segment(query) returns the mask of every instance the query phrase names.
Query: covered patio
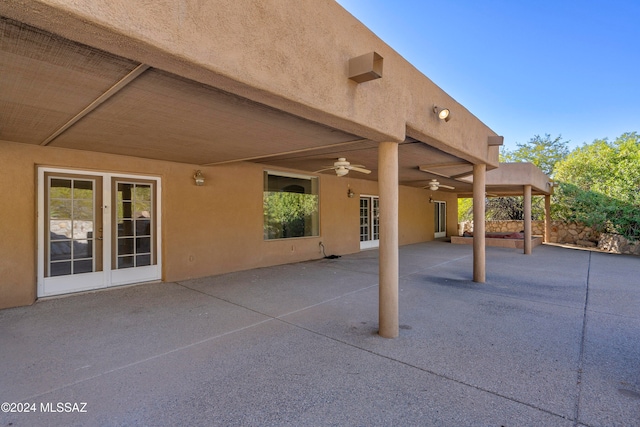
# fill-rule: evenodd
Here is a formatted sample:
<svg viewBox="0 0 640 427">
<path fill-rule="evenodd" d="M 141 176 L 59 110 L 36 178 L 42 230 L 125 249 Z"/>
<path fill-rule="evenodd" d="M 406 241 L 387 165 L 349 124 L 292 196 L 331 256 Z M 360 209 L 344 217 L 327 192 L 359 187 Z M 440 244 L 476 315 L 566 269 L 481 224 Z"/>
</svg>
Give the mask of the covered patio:
<svg viewBox="0 0 640 427">
<path fill-rule="evenodd" d="M 549 243 L 551 218 L 550 208 L 554 185 L 552 179 L 532 163 L 520 162 L 516 163 L 500 163 L 500 167 L 487 172 L 484 182 L 485 193 L 484 198 L 479 190 L 473 193 L 465 192 L 458 192 L 458 198 L 474 198 L 474 232 L 472 236 L 452 236 L 452 243 L 461 244 L 469 244 L 473 243 L 476 247 L 485 245 L 523 249 L 524 254 L 530 255 L 534 247 L 541 244 L 543 240 Z M 484 201 L 490 197 L 508 197 L 511 196 L 523 196 L 523 231 L 514 235 L 501 235 L 497 233 L 490 235 L 485 233 L 484 214 Z M 537 237 L 532 234 L 532 196 L 544 196 L 545 230 L 543 237 Z M 467 183 L 473 183 L 474 176 L 466 176 L 459 179 Z"/>
<path fill-rule="evenodd" d="M 498 167 L 498 150 L 504 139 L 445 92 L 333 0 L 291 6 L 283 0 L 260 7 L 249 1 L 200 2 L 189 0 L 146 7 L 122 0 L 91 4 L 66 0 L 7 1 L 0 3 L 0 68 L 0 148 L 1 190 L 12 203 L 2 206 L 0 261 L 4 273 L 0 279 L 0 308 L 28 305 L 42 297 L 157 280 L 168 282 L 320 258 L 323 246 L 340 255 L 361 251 L 358 200 L 346 194 L 363 195 L 380 202 L 370 228 L 378 228 L 381 335 L 392 338 L 398 335 L 398 245 L 434 240 L 434 212 L 424 187 L 437 188 L 439 202 L 455 204 L 457 191 L 471 191 L 483 198 L 485 173 Z M 264 200 L 271 193 L 304 194 L 313 202 L 301 235 L 270 235 Z M 475 282 L 484 282 L 484 251 L 477 245 L 472 269 Z M 455 179 L 472 174 L 477 178 L 473 184 Z"/>
<path fill-rule="evenodd" d="M 478 285 L 467 274 L 474 260 L 470 247 L 436 241 L 400 247 L 400 336 L 393 341 L 378 337 L 378 253 L 374 250 L 346 256 L 251 270 L 191 280 L 134 286 L 39 301 L 33 306 L 0 310 L 0 357 L 3 361 L 0 390 L 3 402 L 35 403 L 36 413 L 0 413 L 1 425 L 370 425 L 479 425 L 636 426 L 640 417 L 640 348 L 639 285 L 635 257 L 588 252 L 543 245 L 522 262 L 522 254 L 504 248 L 487 248 L 487 281 Z M 84 413 L 52 413 L 39 410 L 48 402 L 86 403 Z"/>
</svg>

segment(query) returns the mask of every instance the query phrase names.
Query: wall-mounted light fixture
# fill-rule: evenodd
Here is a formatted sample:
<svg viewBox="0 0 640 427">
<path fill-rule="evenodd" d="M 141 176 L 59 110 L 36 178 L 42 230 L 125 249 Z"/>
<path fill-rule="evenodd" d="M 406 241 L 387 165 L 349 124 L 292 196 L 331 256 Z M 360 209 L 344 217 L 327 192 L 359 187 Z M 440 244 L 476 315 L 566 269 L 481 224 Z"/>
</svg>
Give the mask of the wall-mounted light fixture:
<svg viewBox="0 0 640 427">
<path fill-rule="evenodd" d="M 348 190 L 347 194 L 348 198 L 352 198 L 356 195 L 355 194 L 349 187 Z"/>
<path fill-rule="evenodd" d="M 436 114 L 439 119 L 444 121 L 447 122 L 451 119 L 450 110 L 446 108 L 441 108 L 434 105 L 433 108 L 434 113 Z"/>
<path fill-rule="evenodd" d="M 205 181 L 205 178 L 201 171 L 202 170 L 197 170 L 193 176 L 196 186 L 203 186 Z"/>
</svg>

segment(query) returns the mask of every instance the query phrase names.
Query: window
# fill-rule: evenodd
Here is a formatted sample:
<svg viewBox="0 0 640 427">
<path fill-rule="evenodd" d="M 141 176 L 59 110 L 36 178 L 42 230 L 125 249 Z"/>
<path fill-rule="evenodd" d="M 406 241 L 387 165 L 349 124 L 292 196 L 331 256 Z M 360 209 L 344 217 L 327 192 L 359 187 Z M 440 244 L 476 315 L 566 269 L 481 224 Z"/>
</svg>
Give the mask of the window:
<svg viewBox="0 0 640 427">
<path fill-rule="evenodd" d="M 301 237 L 319 236 L 318 178 L 278 172 L 264 171 L 264 191 L 263 198 L 264 220 L 264 240 Z"/>
</svg>

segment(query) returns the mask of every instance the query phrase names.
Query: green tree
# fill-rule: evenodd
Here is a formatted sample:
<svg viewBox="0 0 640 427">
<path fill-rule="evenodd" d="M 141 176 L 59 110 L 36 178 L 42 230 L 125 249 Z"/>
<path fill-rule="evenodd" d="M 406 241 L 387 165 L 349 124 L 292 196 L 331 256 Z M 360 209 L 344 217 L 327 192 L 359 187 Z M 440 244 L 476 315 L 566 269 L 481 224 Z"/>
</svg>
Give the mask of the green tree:
<svg viewBox="0 0 640 427">
<path fill-rule="evenodd" d="M 558 181 L 570 183 L 585 191 L 594 191 L 619 200 L 637 204 L 640 200 L 638 199 L 640 187 L 640 137 L 634 132 L 623 134 L 613 142 L 603 139 L 595 140 L 591 143 L 575 149 L 558 167 L 556 177 Z"/>
<path fill-rule="evenodd" d="M 313 220 L 313 215 L 317 216 L 318 208 L 318 195 L 287 192 L 265 192 L 263 198 L 263 206 L 265 218 L 264 226 L 265 238 L 277 238 L 300 237 L 314 234 L 313 226 L 316 221 Z"/>
<path fill-rule="evenodd" d="M 568 141 L 563 141 L 560 135 L 552 140 L 550 134 L 545 134 L 544 138 L 537 134 L 526 143 L 517 143 L 517 149 L 512 151 L 505 148 L 501 151 L 500 162 L 528 162 L 532 163 L 538 167 L 546 174 L 550 176 L 553 175 L 556 164 L 565 158 L 569 154 Z"/>
<path fill-rule="evenodd" d="M 536 135 L 526 143 L 517 143 L 517 149 L 510 151 L 504 147 L 500 154 L 500 162 L 527 162 L 532 163 L 542 170 L 545 174 L 552 176 L 556 165 L 564 159 L 569 154 L 568 141 L 563 141 L 561 135 L 552 140 L 550 133 L 544 136 Z M 487 219 L 494 220 L 524 220 L 524 201 L 522 196 L 514 196 L 510 197 L 488 198 L 486 207 Z M 544 218 L 544 204 L 542 198 L 532 198 L 532 219 L 538 220 Z"/>
<path fill-rule="evenodd" d="M 473 198 L 458 198 L 458 222 L 464 222 L 473 220 Z"/>
<path fill-rule="evenodd" d="M 611 143 L 606 139 L 599 139 L 576 149 L 556 166 L 555 180 L 560 184 L 554 197 L 554 216 L 560 219 L 579 221 L 591 226 L 600 231 L 620 234 L 632 239 L 640 238 L 640 138 L 636 132 L 623 134 Z"/>
</svg>

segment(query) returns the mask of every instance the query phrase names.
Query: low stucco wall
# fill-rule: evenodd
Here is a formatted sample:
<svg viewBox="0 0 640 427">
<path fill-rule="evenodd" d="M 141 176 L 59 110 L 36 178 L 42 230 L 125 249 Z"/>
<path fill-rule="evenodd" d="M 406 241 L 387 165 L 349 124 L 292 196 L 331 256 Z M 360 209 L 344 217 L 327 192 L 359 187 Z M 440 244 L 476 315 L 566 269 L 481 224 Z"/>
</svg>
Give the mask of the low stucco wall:
<svg viewBox="0 0 640 427">
<path fill-rule="evenodd" d="M 3 178 L 0 182 L 0 189 L 4 202 L 0 204 L 0 308 L 32 304 L 36 298 L 37 254 L 37 165 L 130 174 L 143 174 L 162 177 L 162 280 L 174 281 L 266 266 L 317 259 L 323 256 L 319 243 L 323 243 L 327 255 L 359 252 L 359 194 L 377 195 L 377 183 L 348 177 L 339 178 L 332 175 L 320 175 L 320 236 L 313 237 L 265 241 L 263 237 L 263 165 L 247 163 L 210 167 L 64 149 L 5 142 L 0 141 L 0 168 Z M 401 245 L 433 240 L 433 207 L 425 190 L 401 186 L 399 197 L 399 241 Z M 443 194 L 441 198 L 447 201 L 449 234 L 456 234 L 457 203 L 455 197 Z M 195 186 L 192 177 L 195 169 L 202 169 L 207 182 L 201 187 Z M 347 198 L 348 187 L 356 193 L 355 197 Z"/>
</svg>

